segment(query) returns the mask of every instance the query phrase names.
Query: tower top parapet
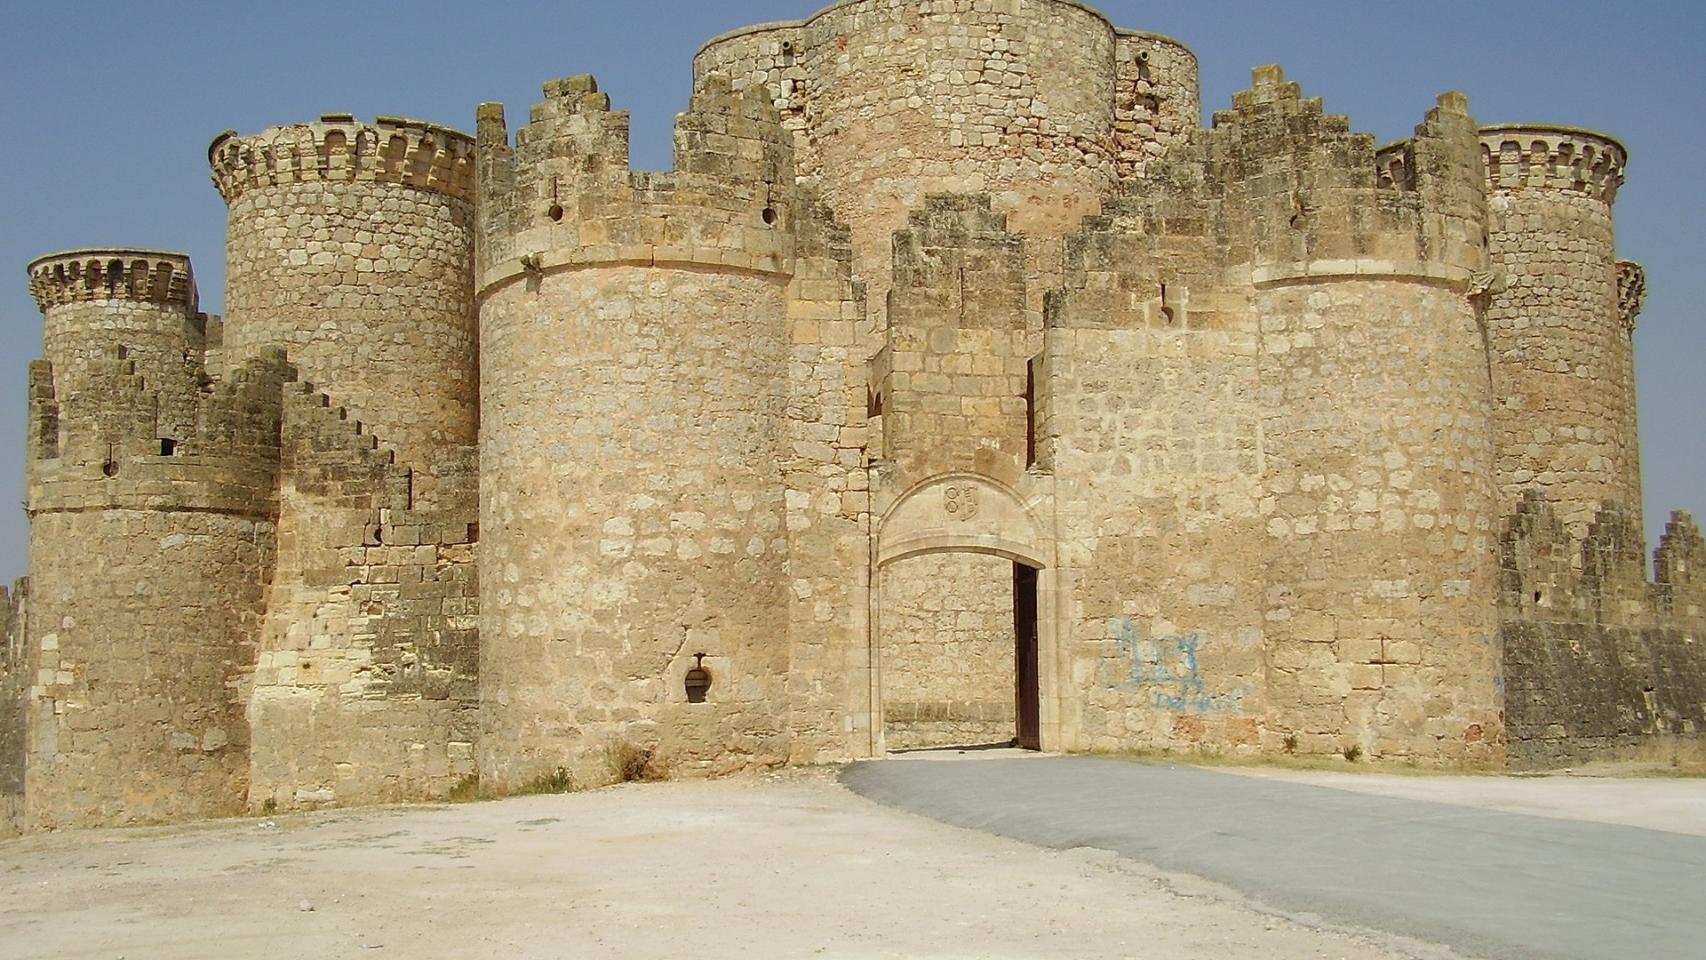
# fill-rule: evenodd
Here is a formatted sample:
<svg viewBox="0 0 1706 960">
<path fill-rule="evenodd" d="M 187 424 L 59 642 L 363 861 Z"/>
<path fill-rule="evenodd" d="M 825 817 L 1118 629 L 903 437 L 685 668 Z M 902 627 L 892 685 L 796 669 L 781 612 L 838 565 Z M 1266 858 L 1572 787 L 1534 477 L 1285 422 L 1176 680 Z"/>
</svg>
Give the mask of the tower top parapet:
<svg viewBox="0 0 1706 960">
<path fill-rule="evenodd" d="M 474 139 L 465 133 L 425 121 L 382 115 L 370 124 L 357 121 L 349 114 L 325 114 L 316 122 L 273 127 L 247 137 L 228 130 L 213 139 L 208 152 L 213 182 L 228 204 L 254 188 L 297 182 L 385 182 L 445 194 L 472 204 L 475 194 Z"/>
<path fill-rule="evenodd" d="M 1480 127 L 1482 157 L 1490 185 L 1494 190 L 1547 189 L 1578 193 L 1611 204 L 1624 181 L 1628 152 L 1621 142 L 1602 132 L 1565 126 L 1534 124 L 1502 124 Z"/>
<path fill-rule="evenodd" d="M 197 308 L 198 296 L 188 255 L 176 252 L 129 248 L 88 248 L 47 254 L 32 261 L 26 266 L 31 294 L 41 310 L 74 302 L 113 300 L 128 300 L 179 306 L 192 311 Z"/>
</svg>

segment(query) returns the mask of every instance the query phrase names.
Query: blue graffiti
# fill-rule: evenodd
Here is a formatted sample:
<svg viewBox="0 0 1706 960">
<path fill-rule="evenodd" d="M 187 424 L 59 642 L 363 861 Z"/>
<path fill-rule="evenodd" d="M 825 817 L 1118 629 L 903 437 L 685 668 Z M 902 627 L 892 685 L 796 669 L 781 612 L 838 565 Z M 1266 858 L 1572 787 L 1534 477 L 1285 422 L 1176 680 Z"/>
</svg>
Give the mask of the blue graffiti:
<svg viewBox="0 0 1706 960">
<path fill-rule="evenodd" d="M 1148 638 L 1139 636 L 1135 621 L 1130 616 L 1109 619 L 1107 637 L 1115 642 L 1124 671 L 1116 685 L 1125 688 L 1148 688 L 1152 706 L 1169 711 L 1204 713 L 1237 709 L 1242 699 L 1242 691 L 1211 693 L 1207 691 L 1198 666 L 1198 651 L 1201 641 L 1200 634 L 1194 633 Z"/>
</svg>

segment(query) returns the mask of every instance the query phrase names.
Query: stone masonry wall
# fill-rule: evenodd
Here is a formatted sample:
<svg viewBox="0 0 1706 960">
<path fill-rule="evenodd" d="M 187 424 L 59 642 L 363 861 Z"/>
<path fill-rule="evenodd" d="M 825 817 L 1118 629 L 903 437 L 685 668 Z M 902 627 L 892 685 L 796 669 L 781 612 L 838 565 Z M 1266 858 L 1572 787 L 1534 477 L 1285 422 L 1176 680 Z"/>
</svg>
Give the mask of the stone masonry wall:
<svg viewBox="0 0 1706 960">
<path fill-rule="evenodd" d="M 1255 335 L 1248 325 L 1228 330 L 1182 324 L 1169 330 L 1155 310 L 1152 325 L 1111 311 L 1088 314 L 1120 329 L 1098 328 L 1063 319 L 1047 336 L 1043 457 L 1057 478 L 1059 558 L 1072 591 L 1065 642 L 1070 668 L 1062 684 L 1064 722 L 1079 732 L 1073 746 L 1090 749 L 1205 748 L 1244 753 L 1275 744 L 1278 734 L 1262 739 L 1268 699 L 1262 610 L 1265 555 Z"/>
<path fill-rule="evenodd" d="M 871 498 L 868 459 L 873 437 L 869 416 L 869 356 L 874 348 L 868 341 L 863 286 L 851 280 L 850 233 L 822 210 L 811 217 L 797 250 L 795 272 L 787 294 L 789 349 L 787 414 L 789 440 L 781 462 L 788 538 L 788 695 L 791 762 L 809 763 L 869 755 L 873 741 L 869 714 L 862 709 L 870 688 L 869 618 Z"/>
<path fill-rule="evenodd" d="M 805 22 L 763 26 L 729 34 L 706 45 L 694 60 L 695 87 L 714 74 L 767 85 L 783 107 L 801 157 L 801 173 L 821 185 L 828 206 L 852 231 L 855 274 L 869 283 L 872 310 L 880 316 L 889 282 L 889 237 L 931 193 L 990 193 L 996 212 L 1011 215 L 1011 228 L 1030 237 L 1030 274 L 1041 278 L 1059 275 L 1060 239 L 1096 208 L 1114 181 L 1119 155 L 1149 156 L 1144 140 L 1166 141 L 1187 114 L 1195 126 L 1195 60 L 1169 43 L 1166 56 L 1155 55 L 1150 82 L 1130 75 L 1117 97 L 1116 60 L 1124 39 L 1101 14 L 1064 0 L 949 0 L 924 4 L 903 0 L 852 0 L 831 6 Z M 1034 320 L 1041 313 L 1041 285 L 1031 306 Z M 1145 124 L 1138 111 L 1156 116 Z"/>
<path fill-rule="evenodd" d="M 1563 519 L 1539 491 L 1529 491 L 1515 509 L 1501 545 L 1501 633 L 1511 764 L 1521 768 L 1552 768 L 1596 760 L 1673 758 L 1684 750 L 1697 757 L 1706 751 L 1706 583 L 1700 572 L 1706 545 L 1690 515 L 1673 515 L 1656 555 L 1656 577 L 1649 583 L 1638 525 L 1631 514 L 1615 506 L 1601 509 L 1583 540 L 1575 539 Z"/>
<path fill-rule="evenodd" d="M 1556 128 L 1494 128 L 1482 131 L 1483 160 L 1491 188 L 1489 248 L 1498 283 L 1489 296 L 1486 313 L 1498 429 L 1497 483 L 1502 501 L 1513 505 L 1530 485 L 1544 491 L 1576 538 L 1583 536 L 1601 501 L 1615 501 L 1639 513 L 1640 485 L 1635 406 L 1631 312 L 1621 310 L 1611 208 L 1627 162 L 1622 146 L 1604 136 Z"/>
<path fill-rule="evenodd" d="M 496 789 L 517 787 L 562 765 L 584 783 L 602 776 L 602 752 L 610 739 L 629 738 L 654 744 L 678 767 L 722 770 L 785 760 L 786 620 L 782 603 L 787 545 L 779 471 L 786 313 L 781 279 L 751 274 L 614 266 L 549 275 L 536 291 L 515 282 L 490 294 L 482 307 L 483 456 L 482 551 L 482 779 Z M 687 703 L 681 679 L 700 652 L 713 679 L 706 703 Z"/>
<path fill-rule="evenodd" d="M 588 76 L 550 82 L 511 146 L 499 107 L 483 105 L 480 116 L 482 472 L 482 782 L 501 792 L 565 768 L 581 783 L 605 778 L 604 750 L 618 739 L 646 745 L 678 773 L 712 773 L 784 763 L 788 757 L 787 502 L 781 473 L 821 457 L 839 465 L 839 414 L 790 416 L 790 320 L 840 318 L 846 274 L 819 270 L 806 284 L 794 277 L 802 237 L 823 237 L 815 206 L 793 188 L 793 155 L 775 106 L 762 87 L 735 91 L 724 78 L 702 84 L 676 125 L 675 170 L 666 174 L 628 171 L 626 119 Z M 682 679 L 701 653 L 712 680 L 705 702 L 688 702 Z"/>
<path fill-rule="evenodd" d="M 15 834 L 21 830 L 25 780 L 26 733 L 26 697 L 30 681 L 26 659 L 28 580 L 18 580 L 9 590 L 0 585 L 0 840 Z"/>
<path fill-rule="evenodd" d="M 1017 482 L 1028 466 L 1026 388 L 1029 360 L 1040 348 L 1040 335 L 1026 328 L 1024 241 L 1007 230 L 1004 217 L 993 211 L 989 198 L 938 195 L 912 216 L 907 230 L 895 233 L 894 265 L 887 341 L 872 363 L 874 403 L 882 409 L 882 458 L 894 465 L 890 483 L 898 492 L 933 475 L 952 470 L 971 471 L 1009 483 Z"/>
<path fill-rule="evenodd" d="M 477 718 L 478 604 L 473 513 L 409 511 L 409 475 L 370 432 L 310 386 L 298 383 L 287 392 L 284 411 L 277 571 L 268 590 L 267 615 L 247 702 L 252 734 L 249 805 L 252 811 L 442 798 L 461 780 L 472 775 Z"/>
<path fill-rule="evenodd" d="M 1117 31 L 1115 66 L 1116 73 L 1114 130 L 1117 175 L 1123 180 L 1142 179 L 1169 150 L 1186 143 L 1201 124 L 1197 60 L 1194 53 L 1172 38 L 1126 30 Z"/>
<path fill-rule="evenodd" d="M 473 294 L 474 177 L 471 139 L 455 131 L 391 117 L 366 125 L 334 114 L 316 123 L 273 128 L 248 138 L 225 133 L 209 147 L 214 180 L 229 207 L 223 352 L 235 363 L 268 347 L 283 347 L 303 379 L 330 393 L 395 449 L 401 465 L 414 471 L 412 497 L 426 509 L 470 509 L 473 499 L 471 461 L 478 420 Z"/>
<path fill-rule="evenodd" d="M 235 679 L 252 655 L 263 578 L 271 560 L 271 523 L 241 516 L 111 509 L 84 513 L 37 514 L 31 524 L 32 614 L 39 626 L 32 637 L 27 792 L 28 819 L 33 828 L 166 822 L 240 813 L 246 793 L 248 730 Z M 170 582 L 161 576 L 162 568 L 175 571 Z"/>
<path fill-rule="evenodd" d="M 1012 562 L 1002 557 L 963 553 L 923 555 L 893 563 L 883 570 L 881 654 L 885 734 L 888 750 L 1006 742 L 1015 738 L 1015 647 Z"/>
<path fill-rule="evenodd" d="M 204 348 L 206 316 L 197 312 L 197 292 L 188 258 L 182 254 L 129 250 L 81 250 L 40 258 L 29 265 L 32 291 L 44 313 L 44 356 L 62 377 L 75 376 L 90 362 L 98 360 L 114 347 L 123 347 L 139 369 L 152 377 L 200 361 Z"/>
<path fill-rule="evenodd" d="M 1270 549 L 1265 604 L 1273 695 L 1284 722 L 1313 750 L 1358 747 L 1365 756 L 1412 757 L 1422 763 L 1494 763 L 1501 759 L 1496 633 L 1490 394 L 1476 315 L 1461 294 L 1429 285 L 1376 280 L 1358 283 L 1288 286 L 1260 292 L 1255 310 L 1263 329 L 1261 369 L 1265 474 L 1263 507 Z M 1358 371 L 1347 383 L 1340 370 Z"/>
<path fill-rule="evenodd" d="M 248 733 L 241 695 L 261 618 L 262 586 L 271 577 L 280 397 L 288 371 L 277 354 L 250 360 L 218 384 L 204 386 L 194 357 L 176 382 L 157 368 L 142 373 L 121 344 L 108 344 L 100 358 L 78 360 L 61 376 L 46 359 L 32 364 L 28 508 L 31 518 L 31 619 L 28 649 L 26 821 L 31 828 L 161 822 L 239 812 L 246 791 Z M 51 324 L 68 304 L 53 296 L 45 307 Z"/>
</svg>

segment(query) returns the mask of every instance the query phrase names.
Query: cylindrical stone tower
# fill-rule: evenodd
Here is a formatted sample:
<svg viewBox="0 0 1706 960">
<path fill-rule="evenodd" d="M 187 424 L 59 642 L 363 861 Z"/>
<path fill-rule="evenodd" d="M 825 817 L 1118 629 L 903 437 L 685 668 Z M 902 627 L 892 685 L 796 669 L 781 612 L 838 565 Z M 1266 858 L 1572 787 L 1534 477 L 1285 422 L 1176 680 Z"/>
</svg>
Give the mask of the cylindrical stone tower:
<svg viewBox="0 0 1706 960">
<path fill-rule="evenodd" d="M 1147 161 L 1199 125 L 1196 57 L 1168 38 L 1117 30 L 1104 16 L 1073 0 L 845 0 L 804 21 L 761 25 L 716 37 L 700 50 L 694 66 L 696 88 L 713 75 L 769 86 L 796 141 L 802 176 L 817 180 L 830 207 L 852 230 L 855 271 L 870 282 L 874 306 L 889 287 L 891 236 L 932 192 L 989 192 L 1012 230 L 1031 240 L 1032 270 L 1046 276 L 1058 271 L 1059 249 L 1048 241 L 1076 230 L 1083 216 L 1097 211 L 1118 177 L 1138 176 Z"/>
<path fill-rule="evenodd" d="M 283 363 L 258 361 L 207 393 L 196 380 L 196 294 L 187 259 L 175 254 L 101 250 L 58 254 L 32 263 L 31 287 L 44 314 L 48 358 L 31 368 L 31 440 L 27 466 L 33 623 L 27 653 L 33 683 L 27 708 L 26 819 L 35 828 L 161 822 L 238 813 L 246 797 L 248 731 L 238 687 L 250 661 L 273 547 L 272 500 Z"/>
<path fill-rule="evenodd" d="M 214 182 L 229 206 L 224 348 L 233 365 L 272 346 L 283 347 L 301 374 L 362 422 L 415 473 L 414 492 L 425 506 L 447 507 L 472 494 L 467 480 L 441 480 L 465 470 L 478 425 L 473 292 L 474 173 L 471 137 L 429 123 L 386 117 L 365 125 L 346 115 L 326 115 L 319 122 L 272 128 L 250 137 L 222 134 L 208 148 Z"/>
<path fill-rule="evenodd" d="M 46 255 L 29 264 L 30 287 L 44 316 L 44 357 L 62 377 L 110 354 L 112 347 L 124 347 L 141 374 L 177 369 L 203 350 L 202 316 L 197 312 L 196 289 L 188 257 L 181 253 L 131 249 L 70 251 Z"/>
<path fill-rule="evenodd" d="M 491 789 L 509 791 L 562 767 L 582 783 L 603 777 L 603 750 L 616 740 L 653 746 L 675 767 L 716 771 L 783 762 L 786 750 L 786 531 L 779 465 L 786 430 L 787 292 L 793 253 L 792 161 L 767 96 L 704 91 L 679 121 L 674 175 L 629 174 L 626 121 L 586 77 L 552 83 L 511 151 L 498 107 L 481 107 L 481 233 L 481 779 Z M 702 653 L 711 686 L 690 696 L 684 681 Z"/>
<path fill-rule="evenodd" d="M 1490 296 L 1486 316 L 1496 407 L 1497 445 L 1496 482 L 1505 513 L 1514 511 L 1525 488 L 1538 487 L 1576 537 L 1584 534 L 1601 501 L 1616 501 L 1639 517 L 1641 505 L 1631 327 L 1622 320 L 1611 205 L 1623 180 L 1627 154 L 1620 143 L 1600 133 L 1561 127 L 1526 125 L 1484 127 L 1481 132 L 1482 155 L 1489 181 L 1491 266 L 1503 279 Z"/>
</svg>

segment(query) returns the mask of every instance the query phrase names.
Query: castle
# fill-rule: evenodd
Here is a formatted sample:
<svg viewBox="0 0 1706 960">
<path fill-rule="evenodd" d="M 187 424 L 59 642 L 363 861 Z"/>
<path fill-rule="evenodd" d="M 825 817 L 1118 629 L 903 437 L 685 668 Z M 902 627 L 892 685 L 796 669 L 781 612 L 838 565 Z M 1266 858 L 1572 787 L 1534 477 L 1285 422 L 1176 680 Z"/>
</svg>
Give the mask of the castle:
<svg viewBox="0 0 1706 960">
<path fill-rule="evenodd" d="M 212 141 L 211 175 L 229 210 L 224 317 L 202 314 L 188 259 L 160 251 L 91 249 L 42 256 L 27 270 L 46 333 L 28 382 L 30 575 L 0 603 L 0 820 L 27 830 L 443 797 L 468 783 L 502 794 L 561 771 L 593 783 L 611 743 L 642 745 L 679 776 L 864 757 L 903 747 L 1014 741 L 1039 750 L 1149 749 L 1333 755 L 1427 766 L 1539 766 L 1617 754 L 1706 730 L 1706 545 L 1690 517 L 1675 515 L 1649 571 L 1642 531 L 1631 343 L 1644 275 L 1614 253 L 1612 210 L 1627 156 L 1612 137 L 1557 125 L 1478 126 L 1461 94 L 1443 94 L 1407 140 L 1380 147 L 1269 66 L 1203 129 L 1194 54 L 1173 39 L 1122 29 L 1074 0 L 844 0 L 803 21 L 761 25 L 715 38 L 698 53 L 670 173 L 630 171 L 627 118 L 588 76 L 557 80 L 513 131 L 499 104 L 479 106 L 474 137 L 417 120 L 336 116 Z"/>
</svg>

